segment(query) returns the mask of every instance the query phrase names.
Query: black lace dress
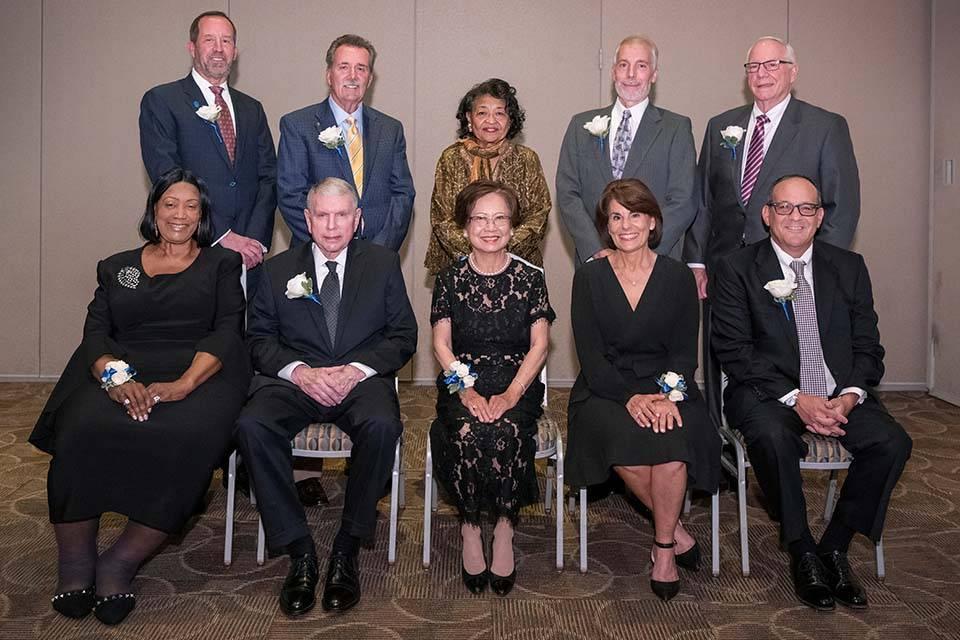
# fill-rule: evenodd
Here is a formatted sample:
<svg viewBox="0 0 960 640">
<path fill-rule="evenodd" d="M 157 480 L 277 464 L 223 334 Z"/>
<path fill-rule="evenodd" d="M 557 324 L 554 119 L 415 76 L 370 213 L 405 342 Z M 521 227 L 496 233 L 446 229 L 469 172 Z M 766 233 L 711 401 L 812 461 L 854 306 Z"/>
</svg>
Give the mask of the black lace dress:
<svg viewBox="0 0 960 640">
<path fill-rule="evenodd" d="M 515 406 L 494 423 L 482 423 L 469 413 L 457 394 L 447 392 L 442 373 L 438 378 L 437 418 L 432 425 L 430 435 L 437 478 L 455 503 L 464 522 L 478 525 L 484 512 L 492 522 L 504 516 L 516 525 L 520 508 L 537 500 L 538 490 L 534 469 L 535 436 L 544 388 L 538 379 L 532 383 Z M 475 390 L 485 398 L 504 392 L 515 376 L 529 348 L 531 326 L 538 321 L 552 322 L 556 316 L 549 303 L 543 271 L 514 257 L 504 271 L 494 276 L 483 276 L 474 271 L 465 258 L 436 276 L 430 323 L 451 322 L 453 352 L 462 363 L 469 364 L 477 376 Z"/>
</svg>

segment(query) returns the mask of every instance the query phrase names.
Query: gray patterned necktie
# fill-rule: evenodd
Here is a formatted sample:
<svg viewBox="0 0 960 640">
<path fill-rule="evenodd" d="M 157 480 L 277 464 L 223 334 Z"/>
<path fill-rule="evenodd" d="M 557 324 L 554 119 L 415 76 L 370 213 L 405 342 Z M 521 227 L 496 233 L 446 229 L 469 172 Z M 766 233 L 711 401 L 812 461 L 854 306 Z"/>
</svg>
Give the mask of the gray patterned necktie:
<svg viewBox="0 0 960 640">
<path fill-rule="evenodd" d="M 332 346 L 335 342 L 340 300 L 340 288 L 339 279 L 336 269 L 338 264 L 334 261 L 326 261 L 326 265 L 328 269 L 328 273 L 322 283 L 319 294 L 323 307 L 326 322 Z"/>
<path fill-rule="evenodd" d="M 797 287 L 793 304 L 794 316 L 798 337 L 800 356 L 800 392 L 825 398 L 827 397 L 827 384 L 824 366 L 824 361 L 817 320 L 816 310 L 811 288 L 803 274 L 805 265 L 803 261 L 797 260 L 791 262 L 791 267 L 796 276 Z"/>
<path fill-rule="evenodd" d="M 627 110 L 623 110 L 622 118 L 615 137 L 611 164 L 613 177 L 618 180 L 622 178 L 623 171 L 632 141 L 630 130 L 631 111 Z"/>
</svg>

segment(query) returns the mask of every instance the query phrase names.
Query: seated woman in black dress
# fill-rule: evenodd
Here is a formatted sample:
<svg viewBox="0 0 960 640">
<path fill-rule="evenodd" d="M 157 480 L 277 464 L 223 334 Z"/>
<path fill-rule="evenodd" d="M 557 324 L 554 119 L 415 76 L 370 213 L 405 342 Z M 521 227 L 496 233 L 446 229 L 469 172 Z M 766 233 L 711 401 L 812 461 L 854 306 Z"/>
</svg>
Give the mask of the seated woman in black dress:
<svg viewBox="0 0 960 640">
<path fill-rule="evenodd" d="M 678 520 L 687 485 L 712 492 L 718 483 L 720 442 L 695 383 L 699 313 L 695 279 L 687 266 L 654 252 L 662 233 L 662 213 L 654 196 L 640 180 L 630 179 L 611 182 L 604 191 L 596 210 L 596 226 L 611 251 L 608 256 L 582 265 L 574 275 L 572 298 L 572 324 L 581 370 L 569 397 L 567 481 L 573 488 L 607 481 L 611 468 L 653 513 L 655 532 L 651 589 L 666 601 L 680 591 L 676 565 L 696 571 L 700 562 L 699 546 Z"/>
<path fill-rule="evenodd" d="M 121 622 L 136 605 L 131 585 L 140 564 L 193 515 L 208 489 L 211 477 L 229 448 L 233 424 L 246 397 L 250 371 L 241 335 L 245 303 L 240 283 L 241 261 L 239 254 L 211 245 L 210 203 L 203 183 L 189 171 L 174 169 L 159 178 L 150 193 L 139 229 L 147 244 L 102 260 L 97 267 L 98 287 L 89 306 L 81 344 L 72 357 L 44 409 L 29 441 L 52 456 L 48 476 L 48 504 L 58 546 L 58 586 L 51 606 L 65 616 L 80 618 L 92 611 L 106 625 Z M 100 517 L 106 511 L 126 515 L 129 520 L 116 542 L 97 557 L 97 536 Z"/>
<path fill-rule="evenodd" d="M 537 500 L 538 490 L 534 470 L 535 436 L 544 388 L 538 377 L 546 359 L 549 337 L 549 324 L 556 317 L 549 304 L 543 271 L 508 253 L 506 249 L 519 218 L 518 198 L 513 189 L 499 182 L 480 180 L 468 185 L 457 195 L 453 217 L 471 246 L 470 254 L 437 274 L 431 312 L 434 356 L 443 370 L 438 379 L 437 418 L 430 430 L 438 479 L 456 503 L 461 521 L 463 582 L 471 592 L 482 593 L 488 581 L 492 590 L 503 597 L 512 589 L 516 576 L 512 539 L 520 508 Z M 491 563 L 485 563 L 481 526 L 483 512 L 494 523 Z"/>
</svg>

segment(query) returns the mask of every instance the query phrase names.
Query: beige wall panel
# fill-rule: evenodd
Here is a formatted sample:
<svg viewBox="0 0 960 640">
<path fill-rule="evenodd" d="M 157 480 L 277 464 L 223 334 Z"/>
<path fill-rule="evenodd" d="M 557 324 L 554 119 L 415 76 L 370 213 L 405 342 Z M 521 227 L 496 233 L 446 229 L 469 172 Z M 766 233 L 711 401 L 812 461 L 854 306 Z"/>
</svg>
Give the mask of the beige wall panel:
<svg viewBox="0 0 960 640">
<path fill-rule="evenodd" d="M 930 2 L 855 0 L 806 0 L 791 3 L 789 34 L 797 52 L 800 72 L 796 86 L 798 97 L 843 115 L 848 119 L 861 175 L 862 209 L 854 249 L 864 255 L 871 273 L 882 341 L 886 349 L 884 385 L 922 385 L 926 379 L 927 276 L 929 188 Z"/>
<path fill-rule="evenodd" d="M 0 354 L 0 376 L 36 376 L 39 370 L 39 303 L 42 292 L 40 278 L 40 164 L 41 132 L 40 122 L 41 70 L 41 8 L 39 3 L 29 0 L 17 0 L 4 3 L 0 11 L 0 84 L 4 88 L 5 99 L 0 100 L 0 180 L 0 238 L 4 238 L 0 294 L 4 307 L 0 319 L 0 334 L 5 336 Z"/>
<path fill-rule="evenodd" d="M 935 0 L 933 4 L 933 160 L 934 166 L 931 275 L 931 312 L 933 351 L 930 367 L 931 393 L 960 406 L 960 281 L 955 275 L 960 272 L 960 138 L 960 113 L 956 107 L 960 102 L 960 80 L 957 73 L 957 62 L 960 58 L 960 41 L 956 36 L 960 28 L 960 3 L 949 0 Z M 945 163 L 948 159 L 953 162 L 953 184 L 945 184 Z"/>
<path fill-rule="evenodd" d="M 704 2 L 700 0 L 651 0 L 640 2 L 633 0 L 603 0 L 603 18 L 604 84 L 601 96 L 602 104 L 611 104 L 615 96 L 609 76 L 617 44 L 630 34 L 645 34 L 656 42 L 660 53 L 658 80 L 654 87 L 652 101 L 665 108 L 692 118 L 695 142 L 699 151 L 707 119 L 726 110 L 746 103 L 751 99 L 742 67 L 747 49 L 759 35 L 786 36 L 788 0 L 780 0 L 764 3 L 762 11 L 757 11 L 757 4 L 748 0 L 728 0 L 724 2 Z"/>
<path fill-rule="evenodd" d="M 600 27 L 600 3 L 577 0 L 519 3 L 497 0 L 481 4 L 422 0 L 417 3 L 416 104 L 416 131 L 414 175 L 419 198 L 410 247 L 414 261 L 413 300 L 420 327 L 420 345 L 415 364 L 416 379 L 431 379 L 437 374 L 431 351 L 429 312 L 432 283 L 422 266 L 430 231 L 429 208 L 435 165 L 441 151 L 456 139 L 455 113 L 461 96 L 474 84 L 493 76 L 501 77 L 517 87 L 518 97 L 527 117 L 521 141 L 539 154 L 552 193 L 560 143 L 569 119 L 575 112 L 595 106 L 598 84 L 597 55 Z M 559 316 L 551 331 L 550 379 L 570 384 L 578 371 L 570 331 L 569 310 L 573 260 L 565 232 L 554 208 L 550 215 L 545 250 L 546 272 L 551 301 Z"/>
<path fill-rule="evenodd" d="M 92 3 L 47 0 L 43 5 L 43 206 L 41 332 L 41 375 L 58 375 L 80 337 L 86 308 L 95 288 L 95 266 L 98 259 L 140 243 L 137 228 L 148 187 L 140 156 L 138 126 L 139 102 L 143 93 L 154 85 L 183 77 L 191 67 L 185 47 L 190 20 L 203 10 L 225 6 L 225 2 L 182 0 L 157 3 L 115 1 Z"/>
</svg>

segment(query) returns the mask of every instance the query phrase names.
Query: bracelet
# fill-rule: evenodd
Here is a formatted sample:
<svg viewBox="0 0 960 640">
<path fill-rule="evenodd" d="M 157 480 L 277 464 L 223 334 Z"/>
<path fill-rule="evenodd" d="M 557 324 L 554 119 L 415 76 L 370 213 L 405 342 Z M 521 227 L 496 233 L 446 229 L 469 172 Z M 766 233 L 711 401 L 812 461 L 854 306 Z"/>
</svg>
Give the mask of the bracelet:
<svg viewBox="0 0 960 640">
<path fill-rule="evenodd" d="M 516 380 L 512 380 L 521 387 L 522 393 L 525 393 L 527 389 L 527 385 L 526 385 L 520 381 L 515 379 Z"/>
<path fill-rule="evenodd" d="M 123 360 L 108 361 L 100 377 L 101 381 L 101 389 L 107 390 L 121 385 L 131 380 L 135 377 L 136 373 L 135 369 Z"/>
</svg>

